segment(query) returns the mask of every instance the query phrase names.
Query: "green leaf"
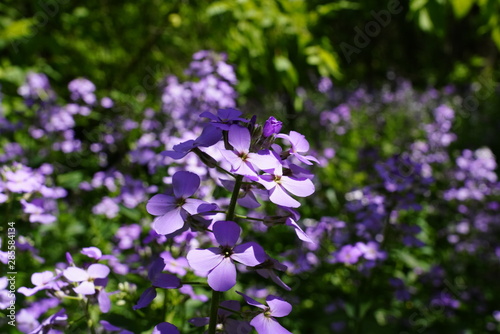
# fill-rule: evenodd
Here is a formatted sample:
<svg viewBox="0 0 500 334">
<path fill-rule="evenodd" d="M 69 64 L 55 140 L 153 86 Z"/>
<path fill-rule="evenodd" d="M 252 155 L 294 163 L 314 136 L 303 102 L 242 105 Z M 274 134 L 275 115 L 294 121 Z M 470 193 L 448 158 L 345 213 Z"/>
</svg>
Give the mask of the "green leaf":
<svg viewBox="0 0 500 334">
<path fill-rule="evenodd" d="M 464 17 L 468 14 L 475 2 L 475 0 L 450 0 L 455 16 L 459 19 L 463 18 Z"/>
<path fill-rule="evenodd" d="M 410 9 L 412 12 L 416 12 L 419 11 L 427 4 L 428 0 L 412 0 L 410 3 Z"/>
<path fill-rule="evenodd" d="M 432 30 L 433 28 L 433 24 L 431 20 L 430 16 L 426 8 L 423 8 L 419 13 L 419 25 L 422 30 L 428 32 Z"/>
<path fill-rule="evenodd" d="M 120 205 L 120 213 L 122 214 L 133 221 L 139 221 L 141 217 L 141 213 L 139 210 L 127 208 L 127 207 Z"/>
<path fill-rule="evenodd" d="M 82 172 L 78 171 L 73 171 L 75 172 L 71 172 L 63 174 L 57 176 L 57 181 L 58 185 L 67 189 L 77 189 L 79 185 L 83 179 L 83 175 Z"/>
<path fill-rule="evenodd" d="M 0 31 L 0 39 L 7 40 L 13 40 L 28 36 L 31 34 L 31 27 L 33 23 L 33 19 L 29 18 L 30 19 L 23 19 L 11 22 L 4 30 Z"/>
<path fill-rule="evenodd" d="M 497 48 L 500 52 L 500 27 L 497 27 L 492 30 L 492 38 L 497 47 Z"/>
</svg>

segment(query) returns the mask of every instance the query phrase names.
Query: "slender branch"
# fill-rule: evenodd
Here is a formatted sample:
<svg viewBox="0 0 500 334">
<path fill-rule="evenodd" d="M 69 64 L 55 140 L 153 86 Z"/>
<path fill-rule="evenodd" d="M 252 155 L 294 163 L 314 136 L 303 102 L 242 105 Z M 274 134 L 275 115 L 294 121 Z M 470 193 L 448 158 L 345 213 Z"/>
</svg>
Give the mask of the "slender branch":
<svg viewBox="0 0 500 334">
<path fill-rule="evenodd" d="M 235 214 L 235 217 L 240 218 L 246 219 L 249 220 L 261 221 L 265 221 L 265 219 L 261 218 L 259 218 L 247 216 Z"/>
<path fill-rule="evenodd" d="M 207 285 L 206 283 L 202 282 L 193 282 L 185 281 L 181 281 L 182 284 L 185 285 L 183 284 L 190 285 Z"/>
<path fill-rule="evenodd" d="M 227 308 L 223 306 L 219 306 L 219 308 L 233 313 L 236 314 L 241 314 L 241 312 L 228 308 Z"/>
</svg>

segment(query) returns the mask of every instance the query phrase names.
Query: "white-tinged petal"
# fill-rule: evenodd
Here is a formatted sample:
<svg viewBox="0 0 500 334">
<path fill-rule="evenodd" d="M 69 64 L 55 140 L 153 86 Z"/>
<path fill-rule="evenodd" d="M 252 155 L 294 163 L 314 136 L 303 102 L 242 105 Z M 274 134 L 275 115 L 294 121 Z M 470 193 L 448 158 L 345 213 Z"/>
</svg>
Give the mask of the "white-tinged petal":
<svg viewBox="0 0 500 334">
<path fill-rule="evenodd" d="M 184 220 L 181 214 L 181 208 L 177 208 L 163 215 L 156 218 L 153 223 L 153 227 L 156 232 L 161 235 L 165 235 L 170 234 L 180 229 L 184 226 Z"/>
<path fill-rule="evenodd" d="M 306 197 L 314 193 L 315 189 L 314 185 L 311 180 L 305 178 L 301 180 L 298 180 L 287 176 L 283 176 L 280 180 L 282 186 L 288 191 L 292 194 L 301 197 Z"/>
<path fill-rule="evenodd" d="M 258 334 L 293 334 L 287 330 L 278 323 L 275 319 L 271 317 L 267 317 L 262 313 L 251 320 L 250 324 L 255 328 Z"/>
<path fill-rule="evenodd" d="M 89 278 L 88 272 L 80 268 L 74 267 L 70 267 L 66 269 L 65 269 L 63 273 L 63 276 L 72 282 L 80 282 L 88 280 Z"/>
<path fill-rule="evenodd" d="M 274 203 L 285 207 L 289 207 L 296 208 L 300 206 L 300 202 L 299 202 L 292 198 L 289 194 L 285 192 L 281 185 L 278 185 L 270 191 L 270 195 L 269 197 L 270 201 Z"/>
<path fill-rule="evenodd" d="M 83 281 L 78 287 L 74 288 L 74 291 L 77 293 L 85 295 L 91 295 L 95 293 L 95 287 L 93 282 L 87 281 Z"/>
<path fill-rule="evenodd" d="M 208 249 L 197 249 L 189 251 L 187 255 L 187 259 L 190 266 L 196 271 L 203 273 L 207 273 L 221 263 L 224 257 L 221 253 L 219 248 L 210 248 Z"/>
</svg>

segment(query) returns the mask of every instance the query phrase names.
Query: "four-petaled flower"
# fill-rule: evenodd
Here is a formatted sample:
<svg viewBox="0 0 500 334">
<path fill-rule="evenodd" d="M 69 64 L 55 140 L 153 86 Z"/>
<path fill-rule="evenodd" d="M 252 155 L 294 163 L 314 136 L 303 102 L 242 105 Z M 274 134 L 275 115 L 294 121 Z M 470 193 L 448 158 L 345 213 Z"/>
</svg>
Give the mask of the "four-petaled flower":
<svg viewBox="0 0 500 334">
<path fill-rule="evenodd" d="M 308 142 L 305 138 L 305 136 L 295 131 L 290 131 L 289 135 L 283 134 L 279 134 L 275 137 L 289 140 L 291 147 L 289 151 L 289 154 L 296 157 L 300 161 L 308 165 L 312 165 L 312 161 L 318 163 L 320 162 L 314 157 L 309 155 L 304 156 L 300 153 L 304 153 L 308 152 L 310 147 Z"/>
<path fill-rule="evenodd" d="M 256 266 L 266 260 L 266 255 L 261 246 L 254 242 L 248 242 L 240 245 L 236 245 L 241 233 L 241 229 L 235 222 L 229 221 L 216 221 L 213 226 L 213 232 L 216 240 L 220 246 L 207 249 L 198 249 L 192 250 L 188 253 L 187 258 L 190 265 L 194 270 L 208 274 L 208 283 L 211 288 L 217 291 L 226 291 L 232 288 L 236 283 L 236 267 L 233 261 L 236 261 L 251 267 Z"/>
<path fill-rule="evenodd" d="M 296 208 L 300 206 L 300 203 L 290 196 L 288 193 L 301 197 L 306 197 L 312 194 L 315 190 L 314 185 L 310 179 L 303 177 L 292 177 L 284 175 L 282 165 L 278 165 L 274 170 L 268 174 L 261 175 L 257 182 L 263 185 L 269 192 L 269 198 L 271 202 L 286 207 Z"/>
<path fill-rule="evenodd" d="M 72 282 L 79 282 L 80 284 L 76 287 L 73 290 L 77 293 L 85 295 L 91 295 L 95 293 L 95 286 L 94 281 L 97 279 L 103 279 L 107 277 L 110 271 L 110 270 L 106 265 L 100 264 L 91 264 L 87 270 L 75 267 L 70 267 L 64 270 L 63 275 L 65 278 Z"/>
<path fill-rule="evenodd" d="M 254 181 L 258 179 L 257 169 L 263 170 L 276 168 L 280 163 L 267 149 L 257 153 L 250 152 L 251 140 L 251 135 L 248 128 L 237 125 L 231 125 L 228 134 L 228 141 L 234 149 L 232 150 L 227 150 L 221 149 L 220 151 L 224 158 L 230 163 L 232 167 L 231 171 L 237 174 L 246 176 Z"/>
<path fill-rule="evenodd" d="M 196 192 L 200 185 L 200 177 L 192 172 L 180 171 L 173 175 L 172 179 L 173 189 L 173 196 L 162 194 L 154 195 L 148 202 L 146 206 L 148 213 L 158 216 L 153 223 L 153 227 L 156 232 L 161 235 L 168 235 L 181 230 L 187 230 L 186 220 L 188 215 L 195 215 L 199 206 L 203 204 L 209 204 L 202 200 L 189 198 Z"/>
<path fill-rule="evenodd" d="M 275 317 L 282 317 L 286 316 L 291 312 L 292 308 L 291 304 L 278 297 L 270 294 L 266 299 L 267 306 L 260 303 L 248 296 L 242 293 L 237 291 L 245 300 L 248 304 L 259 308 L 263 310 L 260 314 L 253 318 L 250 323 L 256 330 L 258 334 L 293 334 L 283 327 L 276 321 Z"/>
</svg>

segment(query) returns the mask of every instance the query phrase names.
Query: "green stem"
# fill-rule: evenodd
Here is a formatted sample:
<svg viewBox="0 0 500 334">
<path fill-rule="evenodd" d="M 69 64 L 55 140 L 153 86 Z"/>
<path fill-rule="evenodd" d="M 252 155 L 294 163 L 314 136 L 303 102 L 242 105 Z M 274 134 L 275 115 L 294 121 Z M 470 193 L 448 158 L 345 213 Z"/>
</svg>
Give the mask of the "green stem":
<svg viewBox="0 0 500 334">
<path fill-rule="evenodd" d="M 237 175 L 235 181 L 235 183 L 233 191 L 228 210 L 226 216 L 226 220 L 230 221 L 234 219 L 235 218 L 235 214 L 236 204 L 239 194 L 239 193 L 242 183 L 243 176 L 241 175 Z"/>
<path fill-rule="evenodd" d="M 182 281 L 181 284 L 186 285 L 207 285 L 206 283 L 202 282 L 196 282 Z"/>
<path fill-rule="evenodd" d="M 253 217 L 241 215 L 236 214 L 235 217 L 249 220 L 262 221 L 266 221 L 264 220 L 266 219 Z"/>
<path fill-rule="evenodd" d="M 218 316 L 218 312 L 220 300 L 222 293 L 218 291 L 213 290 L 212 295 L 210 315 L 210 319 L 208 331 L 208 334 L 216 334 L 216 328 Z M 235 217 L 235 213 L 236 205 L 242 183 L 243 175 L 237 175 L 235 179 L 235 183 L 230 202 L 226 216 L 226 221 L 232 221 Z"/>
<path fill-rule="evenodd" d="M 210 319 L 208 331 L 209 334 L 216 334 L 216 328 L 218 316 L 218 311 L 221 294 L 221 292 L 213 290 L 212 293 L 211 306 L 210 315 Z"/>
</svg>

